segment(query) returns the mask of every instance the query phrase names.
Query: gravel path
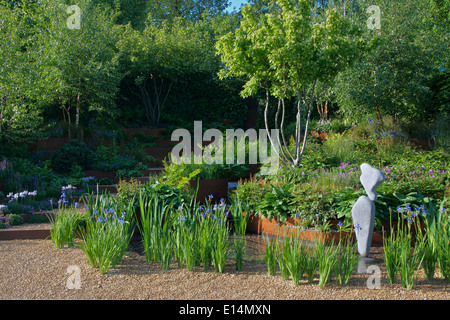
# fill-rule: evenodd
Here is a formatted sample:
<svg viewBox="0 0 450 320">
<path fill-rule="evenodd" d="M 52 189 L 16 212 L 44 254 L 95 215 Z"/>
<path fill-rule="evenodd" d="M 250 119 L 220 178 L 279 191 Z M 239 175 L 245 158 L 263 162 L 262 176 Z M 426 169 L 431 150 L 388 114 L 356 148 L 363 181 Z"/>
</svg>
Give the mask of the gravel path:
<svg viewBox="0 0 450 320">
<path fill-rule="evenodd" d="M 280 275 L 274 276 L 267 275 L 265 265 L 258 254 L 258 236 L 250 235 L 248 239 L 248 254 L 243 266 L 243 272 L 235 272 L 234 261 L 230 260 L 223 274 L 216 273 L 212 267 L 207 271 L 197 268 L 191 271 L 173 266 L 170 270 L 162 271 L 159 264 L 146 262 L 144 257 L 137 248 L 128 251 L 121 264 L 116 268 L 103 275 L 89 265 L 83 252 L 77 247 L 71 248 L 55 249 L 50 240 L 20 240 L 0 241 L 0 269 L 2 273 L 0 280 L 0 299 L 107 299 L 192 300 L 301 300 L 305 299 L 312 300 L 402 300 L 407 299 L 450 300 L 450 291 L 447 283 L 442 279 L 426 280 L 420 270 L 417 286 L 411 290 L 402 289 L 400 284 L 388 285 L 382 258 L 382 248 L 374 247 L 371 255 L 382 271 L 381 289 L 367 289 L 368 274 L 354 274 L 349 285 L 339 286 L 332 282 L 323 289 L 319 289 L 317 276 L 313 284 L 308 284 L 305 278 L 296 287 L 289 281 L 282 280 Z M 68 289 L 67 284 L 74 276 L 73 271 L 67 273 L 69 266 L 78 266 L 80 273 L 80 289 Z"/>
</svg>

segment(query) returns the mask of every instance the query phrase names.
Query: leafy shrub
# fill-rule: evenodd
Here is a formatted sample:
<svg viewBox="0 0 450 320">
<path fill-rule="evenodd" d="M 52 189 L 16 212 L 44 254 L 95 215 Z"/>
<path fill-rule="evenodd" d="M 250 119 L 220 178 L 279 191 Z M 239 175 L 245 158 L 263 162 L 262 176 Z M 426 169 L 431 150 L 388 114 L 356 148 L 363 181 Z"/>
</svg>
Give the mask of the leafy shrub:
<svg viewBox="0 0 450 320">
<path fill-rule="evenodd" d="M 117 200 L 118 204 L 120 207 L 124 207 L 129 203 L 133 201 L 136 206 L 137 204 L 137 200 L 139 196 L 139 192 L 144 186 L 135 179 L 134 180 L 133 178 L 128 181 L 124 180 L 120 180 L 117 189 L 118 191 L 117 196 Z"/>
<path fill-rule="evenodd" d="M 124 178 L 129 177 L 127 178 L 134 177 L 141 177 L 145 175 L 140 171 L 135 169 L 119 169 L 121 170 L 117 170 L 116 175 L 119 178 Z"/>
<path fill-rule="evenodd" d="M 123 146 L 118 146 L 114 138 L 112 142 L 109 146 L 103 145 L 98 146 L 95 152 L 93 168 L 104 171 L 131 170 L 140 170 L 147 169 L 147 167 L 141 164 L 154 160 L 154 158 L 146 155 L 142 145 L 134 141 L 126 144 Z M 126 174 L 126 171 L 122 172 Z"/>
<path fill-rule="evenodd" d="M 251 178 L 251 179 L 244 181 L 241 180 L 238 185 L 234 192 L 241 199 L 245 199 L 246 202 L 250 210 L 250 212 L 255 213 L 258 205 L 262 200 L 267 192 L 269 192 L 271 188 L 270 185 L 260 181 L 255 178 Z"/>
<path fill-rule="evenodd" d="M 8 214 L 7 217 L 10 218 L 10 225 L 17 226 L 17 225 L 21 225 L 25 222 L 24 221 L 23 217 L 17 214 Z"/>
<path fill-rule="evenodd" d="M 209 164 L 204 163 L 200 164 L 186 164 L 182 163 L 178 164 L 171 162 L 173 161 L 167 162 L 163 161 L 164 167 L 164 178 L 172 185 L 178 185 L 179 187 L 186 184 L 195 177 L 195 179 L 221 179 L 225 178 L 236 179 L 244 177 L 248 174 L 248 167 L 242 164 L 219 164 L 215 163 Z"/>
<path fill-rule="evenodd" d="M 5 229 L 9 227 L 10 225 L 10 218 L 9 218 L 6 216 L 2 214 L 0 214 L 0 229 Z"/>
<path fill-rule="evenodd" d="M 172 162 L 168 163 L 164 161 L 164 171 L 161 178 L 168 185 L 180 189 L 187 190 L 189 181 L 200 173 L 200 170 L 198 169 L 191 172 L 189 171 L 184 163 L 179 164 L 175 164 Z"/>
<path fill-rule="evenodd" d="M 31 205 L 27 204 L 20 203 L 16 201 L 12 201 L 7 204 L 7 207 L 6 212 L 10 214 L 31 214 L 34 210 L 34 209 Z"/>
<path fill-rule="evenodd" d="M 293 213 L 295 217 L 300 219 L 303 227 L 307 228 L 315 226 L 315 227 L 322 228 L 326 227 L 328 219 L 336 219 L 336 214 L 332 207 L 333 202 L 332 195 L 333 189 L 326 189 L 322 190 L 316 186 L 306 183 L 302 184 L 293 185 L 292 192 L 294 199 L 293 209 L 295 210 Z"/>
<path fill-rule="evenodd" d="M 91 167 L 94 157 L 93 151 L 85 144 L 77 140 L 71 140 L 70 142 L 63 146 L 55 152 L 52 156 L 52 164 L 54 169 L 58 171 L 69 171 L 74 165 L 78 165 L 84 169 L 88 169 Z"/>
<path fill-rule="evenodd" d="M 285 185 L 278 187 L 271 185 L 271 191 L 266 193 L 257 207 L 257 213 L 270 220 L 277 216 L 283 223 L 289 217 L 295 213 L 295 209 L 294 204 L 295 204 L 293 195 L 291 191 L 293 185 Z"/>
<path fill-rule="evenodd" d="M 184 190 L 170 185 L 163 182 L 155 181 L 150 180 L 145 186 L 143 190 L 147 196 L 156 195 L 158 199 L 162 200 L 165 204 L 172 204 L 172 208 L 177 208 L 185 204 L 189 204 L 190 200 L 188 194 Z"/>
<path fill-rule="evenodd" d="M 33 214 L 28 221 L 29 224 L 37 223 L 35 224 L 41 223 L 45 223 L 49 222 L 48 218 L 44 215 L 38 214 Z"/>
</svg>

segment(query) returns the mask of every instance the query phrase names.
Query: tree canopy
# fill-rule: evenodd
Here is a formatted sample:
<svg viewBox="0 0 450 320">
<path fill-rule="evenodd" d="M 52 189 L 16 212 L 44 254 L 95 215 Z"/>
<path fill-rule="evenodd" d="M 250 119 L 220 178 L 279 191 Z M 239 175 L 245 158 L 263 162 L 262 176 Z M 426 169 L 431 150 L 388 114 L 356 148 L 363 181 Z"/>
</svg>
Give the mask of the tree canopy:
<svg viewBox="0 0 450 320">
<path fill-rule="evenodd" d="M 77 130 L 95 119 L 100 123 L 119 125 L 155 125 L 165 121 L 180 125 L 206 118 L 214 126 L 242 126 L 247 114 L 247 101 L 261 101 L 258 122 L 267 127 L 273 124 L 283 132 L 287 126 L 294 127 L 295 150 L 281 149 L 284 161 L 298 165 L 304 149 L 311 118 L 319 118 L 326 123 L 328 110 L 333 107 L 333 114 L 353 122 L 375 117 L 381 122 L 386 115 L 397 121 L 431 121 L 449 112 L 449 3 L 442 0 L 380 0 L 375 4 L 379 11 L 379 27 L 371 28 L 372 18 L 377 11 L 367 10 L 374 4 L 367 0 L 251 0 L 238 12 L 227 12 L 228 0 L 80 0 L 75 4 L 69 0 L 0 0 L 0 142 L 7 145 L 34 141 L 46 132 L 49 122 L 57 121 Z M 282 135 L 279 142 L 288 146 L 288 137 Z"/>
<path fill-rule="evenodd" d="M 283 135 L 284 111 L 284 99 L 295 96 L 298 101 L 297 108 L 295 141 L 296 145 L 294 154 L 281 150 L 282 159 L 294 166 L 298 165 L 304 150 L 312 108 L 314 91 L 317 82 L 330 82 L 342 71 L 349 67 L 366 47 L 361 35 L 360 27 L 338 12 L 337 8 L 330 8 L 325 11 L 319 12 L 313 1 L 273 0 L 270 12 L 260 16 L 251 5 L 242 8 L 243 18 L 238 29 L 222 37 L 216 45 L 226 67 L 221 70 L 221 77 L 234 76 L 244 76 L 248 79 L 241 94 L 245 97 L 255 95 L 260 88 L 266 91 L 266 117 L 270 94 L 279 100 L 281 131 L 285 145 L 287 145 Z M 306 121 L 306 127 L 301 148 L 301 104 L 309 97 L 309 105 Z M 275 140 L 280 138 L 272 137 L 271 142 Z M 266 118 L 266 128 L 268 131 L 268 123 Z"/>
</svg>

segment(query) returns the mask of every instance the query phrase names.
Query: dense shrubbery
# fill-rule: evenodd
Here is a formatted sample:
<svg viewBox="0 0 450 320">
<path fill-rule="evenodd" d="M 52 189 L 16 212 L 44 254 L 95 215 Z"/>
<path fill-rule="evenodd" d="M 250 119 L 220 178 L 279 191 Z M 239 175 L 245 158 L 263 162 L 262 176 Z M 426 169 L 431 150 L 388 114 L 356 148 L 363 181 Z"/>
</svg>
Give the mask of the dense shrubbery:
<svg viewBox="0 0 450 320">
<path fill-rule="evenodd" d="M 323 225 L 331 219 L 343 219 L 346 226 L 352 223 L 351 210 L 358 197 L 365 194 L 360 181 L 360 164 L 366 162 L 378 168 L 384 173 L 386 180 L 377 190 L 379 196 L 376 202 L 376 227 L 380 228 L 383 222 L 389 221 L 389 210 L 404 205 L 406 200 L 413 204 L 419 204 L 418 191 L 435 204 L 445 199 L 448 201 L 450 181 L 448 170 L 450 156 L 444 148 L 436 147 L 432 150 L 421 150 L 416 148 L 400 134 L 388 134 L 389 138 L 381 139 L 374 125 L 370 121 L 368 125 L 356 126 L 347 132 L 330 134 L 324 142 L 314 139 L 309 140 L 307 150 L 300 166 L 295 168 L 281 166 L 274 176 L 261 176 L 262 181 L 253 180 L 239 185 L 237 191 L 241 199 L 248 199 L 252 212 L 271 218 L 278 217 L 282 222 L 287 217 L 300 217 L 304 226 Z"/>
<path fill-rule="evenodd" d="M 74 165 L 80 166 L 84 169 L 88 169 L 91 168 L 94 157 L 93 151 L 84 143 L 80 141 L 76 140 L 71 140 L 69 143 L 63 146 L 55 152 L 52 156 L 52 165 L 55 170 L 67 172 L 71 170 Z"/>
</svg>

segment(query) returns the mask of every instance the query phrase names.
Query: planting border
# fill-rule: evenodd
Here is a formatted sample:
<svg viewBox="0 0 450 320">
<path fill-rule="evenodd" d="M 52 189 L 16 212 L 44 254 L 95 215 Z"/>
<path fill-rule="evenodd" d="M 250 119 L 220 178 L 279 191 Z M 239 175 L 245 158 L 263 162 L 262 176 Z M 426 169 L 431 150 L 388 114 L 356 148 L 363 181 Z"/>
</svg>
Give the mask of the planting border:
<svg viewBox="0 0 450 320">
<path fill-rule="evenodd" d="M 349 237 L 356 242 L 356 237 L 354 232 L 338 232 L 340 231 L 324 232 L 312 229 L 300 230 L 301 221 L 296 218 L 288 218 L 283 224 L 276 218 L 270 220 L 266 218 L 262 218 L 258 215 L 251 215 L 248 222 L 247 228 L 247 232 L 269 235 L 280 236 L 294 236 L 306 241 L 312 241 L 323 240 L 328 243 L 339 241 L 339 237 Z M 382 234 L 374 231 L 372 239 L 372 246 L 382 246 L 383 244 Z"/>
</svg>

